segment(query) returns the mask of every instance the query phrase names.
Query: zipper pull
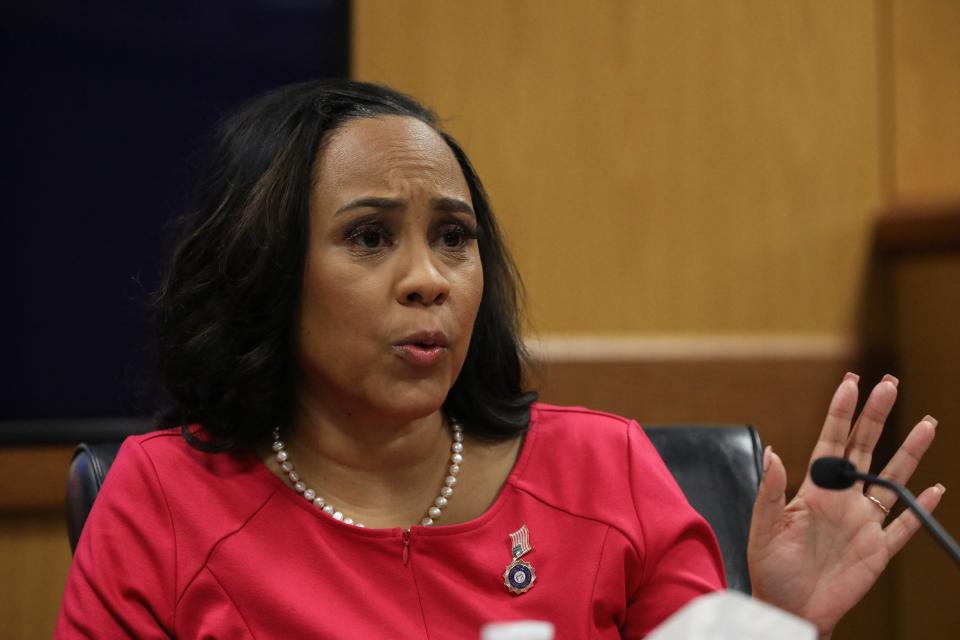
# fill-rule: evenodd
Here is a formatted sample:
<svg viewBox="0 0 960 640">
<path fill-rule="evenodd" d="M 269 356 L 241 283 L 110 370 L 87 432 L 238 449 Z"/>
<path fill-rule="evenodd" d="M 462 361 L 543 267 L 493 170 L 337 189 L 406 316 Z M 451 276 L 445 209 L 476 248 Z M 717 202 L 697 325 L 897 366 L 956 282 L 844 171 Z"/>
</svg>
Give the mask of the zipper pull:
<svg viewBox="0 0 960 640">
<path fill-rule="evenodd" d="M 404 566 L 407 566 L 409 562 L 410 533 L 410 529 L 404 529 L 402 534 L 403 542 L 402 559 Z"/>
</svg>

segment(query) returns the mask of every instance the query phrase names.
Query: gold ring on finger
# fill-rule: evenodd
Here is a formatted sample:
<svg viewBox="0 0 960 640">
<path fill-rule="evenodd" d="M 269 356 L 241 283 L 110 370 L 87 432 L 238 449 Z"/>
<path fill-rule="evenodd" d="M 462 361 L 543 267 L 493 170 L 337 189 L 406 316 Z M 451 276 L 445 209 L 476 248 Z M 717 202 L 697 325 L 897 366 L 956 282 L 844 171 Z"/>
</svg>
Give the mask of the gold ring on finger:
<svg viewBox="0 0 960 640">
<path fill-rule="evenodd" d="M 864 494 L 865 497 L 876 505 L 880 509 L 883 511 L 886 516 L 890 516 L 890 508 L 886 507 L 880 500 L 875 497 L 868 494 Z"/>
</svg>

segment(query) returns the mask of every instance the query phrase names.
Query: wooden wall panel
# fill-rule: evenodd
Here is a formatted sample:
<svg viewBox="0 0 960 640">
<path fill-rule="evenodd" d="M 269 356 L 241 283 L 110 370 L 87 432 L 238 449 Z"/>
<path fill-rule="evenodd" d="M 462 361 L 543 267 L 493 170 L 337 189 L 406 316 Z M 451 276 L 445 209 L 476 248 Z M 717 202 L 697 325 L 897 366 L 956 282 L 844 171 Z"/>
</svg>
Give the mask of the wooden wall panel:
<svg viewBox="0 0 960 640">
<path fill-rule="evenodd" d="M 64 506 L 67 474 L 72 458 L 74 446 L 17 446 L 0 449 L 0 511 L 33 511 L 44 510 L 49 511 L 62 510 Z"/>
<path fill-rule="evenodd" d="M 948 489 L 935 515 L 955 538 L 960 538 L 960 467 L 957 463 L 960 441 L 960 335 L 955 322 L 960 315 L 960 253 L 935 256 L 904 258 L 895 267 L 895 285 L 897 304 L 898 343 L 904 382 L 901 399 L 903 423 L 915 422 L 928 412 L 939 420 L 935 443 L 909 486 L 917 492 L 939 481 Z M 902 619 L 900 639 L 954 637 L 960 627 L 960 608 L 956 607 L 960 588 L 960 570 L 925 532 L 920 532 L 904 550 L 897 566 L 902 584 L 899 602 Z"/>
<path fill-rule="evenodd" d="M 0 512 L 0 637 L 21 640 L 41 640 L 51 637 L 63 591 L 71 556 L 66 530 L 66 520 L 62 510 L 51 511 Z"/>
<path fill-rule="evenodd" d="M 471 3 L 355 1 L 354 77 L 396 85 L 435 106 L 475 160 L 513 245 L 530 292 L 532 332 L 549 340 L 559 335 L 615 335 L 720 338 L 766 334 L 859 340 L 861 335 L 888 335 L 872 325 L 892 314 L 889 305 L 864 308 L 883 284 L 866 262 L 874 213 L 909 186 L 950 183 L 953 142 L 936 140 L 938 130 L 953 135 L 955 123 L 930 100 L 939 82 L 953 82 L 956 38 L 948 25 L 926 28 L 924 21 L 952 19 L 950 1 L 802 2 L 611 1 L 598 3 L 506 1 Z M 825 400 L 851 357 L 821 358 L 797 353 L 794 358 L 753 357 L 552 361 L 544 365 L 544 399 L 611 409 L 650 422 L 681 420 L 739 420 L 757 423 L 786 460 L 793 477 L 801 473 Z M 845 621 L 835 637 L 896 638 L 900 627 L 897 573 L 892 571 Z M 903 54 L 910 42 L 923 39 L 920 68 L 932 61 L 941 67 L 906 85 Z M 922 158 L 928 145 L 937 145 L 938 174 L 902 157 L 908 152 Z"/>
<path fill-rule="evenodd" d="M 730 333 L 773 332 L 849 335 L 853 329 L 871 214 L 881 198 L 874 3 L 661 1 L 547 2 L 501 0 L 481 3 L 358 0 L 354 6 L 354 77 L 392 84 L 434 105 L 467 148 L 489 188 L 529 286 L 533 329 L 540 332 L 644 333 L 649 332 Z"/>
<path fill-rule="evenodd" d="M 892 119 L 889 134 L 895 200 L 906 205 L 900 214 L 930 215 L 944 204 L 960 202 L 960 61 L 960 3 L 950 0 L 890 0 L 888 28 Z M 902 226 L 918 233 L 903 240 L 903 252 L 891 264 L 895 300 L 896 350 L 902 363 L 903 377 L 911 383 L 902 390 L 902 415 L 914 420 L 928 412 L 940 419 L 936 443 L 911 485 L 916 490 L 941 481 L 948 489 L 937 515 L 948 531 L 960 537 L 960 511 L 956 494 L 960 481 L 956 455 L 960 448 L 960 366 L 960 338 L 955 325 L 960 309 L 960 256 L 948 240 L 923 237 L 932 220 L 917 220 L 923 224 Z M 901 582 L 896 607 L 900 613 L 898 638 L 952 638 L 960 626 L 960 610 L 955 606 L 960 588 L 960 573 L 927 534 L 921 531 L 903 552 L 895 567 Z M 955 217 L 941 216 L 943 234 L 958 238 Z M 934 252 L 923 256 L 923 248 Z"/>
<path fill-rule="evenodd" d="M 74 446 L 16 446 L 0 449 L 0 637 L 26 640 L 51 638 L 71 558 L 66 524 L 65 499 L 67 474 Z"/>
<path fill-rule="evenodd" d="M 957 200 L 960 196 L 960 101 L 960 3 L 953 0 L 893 0 L 891 22 L 894 128 L 893 133 L 895 157 L 896 198 L 906 201 Z"/>
<path fill-rule="evenodd" d="M 785 462 L 790 484 L 797 488 L 806 473 L 808 458 L 822 425 L 830 398 L 845 372 L 856 369 L 856 354 L 840 351 L 828 354 L 776 356 L 757 351 L 747 355 L 719 355 L 707 345 L 700 354 L 680 357 L 660 352 L 626 354 L 617 359 L 549 359 L 539 361 L 537 379 L 542 401 L 564 405 L 581 405 L 634 418 L 642 424 L 697 423 L 751 424 L 757 427 L 765 444 L 771 444 Z"/>
</svg>

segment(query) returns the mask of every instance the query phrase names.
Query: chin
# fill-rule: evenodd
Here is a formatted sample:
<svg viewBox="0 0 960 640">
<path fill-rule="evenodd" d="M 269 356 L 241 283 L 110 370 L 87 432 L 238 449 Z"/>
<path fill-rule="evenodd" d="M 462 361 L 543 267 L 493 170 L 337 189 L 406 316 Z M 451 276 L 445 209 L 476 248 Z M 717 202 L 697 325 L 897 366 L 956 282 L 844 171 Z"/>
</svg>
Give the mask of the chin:
<svg viewBox="0 0 960 640">
<path fill-rule="evenodd" d="M 429 388 L 398 389 L 388 395 L 391 400 L 380 405 L 380 410 L 395 420 L 407 422 L 426 417 L 440 410 L 445 402 L 449 389 L 445 387 Z"/>
</svg>

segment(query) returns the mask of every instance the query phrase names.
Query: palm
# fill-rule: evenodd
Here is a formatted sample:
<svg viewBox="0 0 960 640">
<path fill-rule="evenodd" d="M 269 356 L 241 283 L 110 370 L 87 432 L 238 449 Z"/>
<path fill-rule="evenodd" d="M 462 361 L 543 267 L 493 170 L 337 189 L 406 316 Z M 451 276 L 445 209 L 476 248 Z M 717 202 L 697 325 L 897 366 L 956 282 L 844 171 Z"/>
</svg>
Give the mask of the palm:
<svg viewBox="0 0 960 640">
<path fill-rule="evenodd" d="M 857 498 L 854 492 L 834 493 L 814 488 L 802 491 L 787 505 L 783 515 L 783 525 L 774 544 L 770 544 L 757 552 L 751 569 L 760 584 L 755 585 L 757 592 L 780 607 L 806 618 L 822 629 L 831 629 L 843 614 L 858 602 L 883 570 L 890 558 L 882 539 L 883 531 L 879 524 L 861 525 L 875 514 L 865 512 L 877 508 L 859 498 L 857 505 L 851 505 L 847 497 Z M 775 580 L 762 580 L 766 575 L 775 576 Z"/>
<path fill-rule="evenodd" d="M 750 570 L 755 596 L 807 619 L 816 625 L 822 634 L 829 634 L 841 617 L 863 597 L 893 557 L 920 524 L 911 514 L 903 514 L 884 528 L 885 514 L 876 504 L 865 498 L 862 488 L 836 491 L 817 488 L 807 476 L 794 499 L 784 506 L 785 471 L 778 457 L 772 453 L 754 512 L 749 551 Z M 850 427 L 857 396 L 855 380 L 842 383 L 835 395 L 823 430 L 812 457 L 845 455 L 862 471 L 868 470 L 873 448 L 896 396 L 895 383 L 886 380 L 875 388 L 855 426 Z M 915 427 L 881 475 L 899 482 L 906 482 L 934 437 L 935 420 L 927 417 Z M 895 501 L 893 494 L 873 486 L 868 492 L 888 507 Z M 938 489 L 930 488 L 919 498 L 929 510 L 935 506 L 940 494 Z"/>
</svg>

